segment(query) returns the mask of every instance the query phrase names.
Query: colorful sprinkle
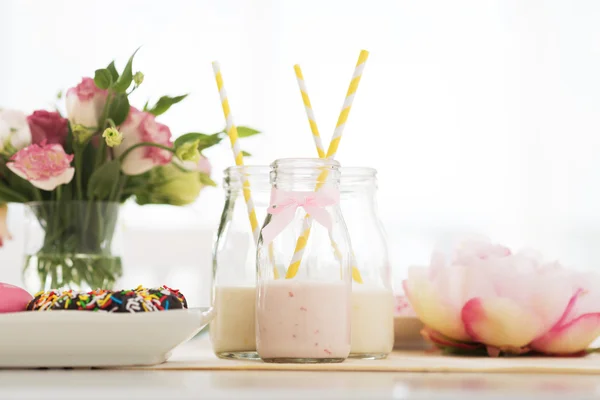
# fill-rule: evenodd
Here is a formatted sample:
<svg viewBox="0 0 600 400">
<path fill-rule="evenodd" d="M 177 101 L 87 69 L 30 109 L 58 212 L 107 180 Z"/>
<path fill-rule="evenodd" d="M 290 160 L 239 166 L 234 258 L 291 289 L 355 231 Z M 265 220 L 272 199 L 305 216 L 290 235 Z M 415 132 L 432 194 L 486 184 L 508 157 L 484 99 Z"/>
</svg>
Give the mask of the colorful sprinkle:
<svg viewBox="0 0 600 400">
<path fill-rule="evenodd" d="M 39 292 L 27 306 L 28 311 L 75 310 L 118 312 L 149 312 L 173 309 L 184 309 L 188 307 L 185 297 L 177 290 L 164 286 L 154 289 L 147 289 L 140 286 L 133 290 L 110 291 L 99 289 L 88 292 L 77 293 L 70 290 L 61 292 L 54 290 L 47 292 Z"/>
</svg>

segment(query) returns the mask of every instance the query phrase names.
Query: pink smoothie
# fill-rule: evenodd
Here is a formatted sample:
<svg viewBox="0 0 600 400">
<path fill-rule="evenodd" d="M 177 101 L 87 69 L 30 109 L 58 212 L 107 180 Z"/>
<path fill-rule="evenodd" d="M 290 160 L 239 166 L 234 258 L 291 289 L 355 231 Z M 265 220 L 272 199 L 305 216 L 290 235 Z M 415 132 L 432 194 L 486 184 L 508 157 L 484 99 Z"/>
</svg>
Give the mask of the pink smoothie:
<svg viewBox="0 0 600 400">
<path fill-rule="evenodd" d="M 348 357 L 350 350 L 351 286 L 343 282 L 323 282 L 281 279 L 262 283 L 259 287 L 259 296 L 256 310 L 257 348 L 258 354 L 264 360 L 285 359 L 340 359 L 340 361 Z"/>
</svg>

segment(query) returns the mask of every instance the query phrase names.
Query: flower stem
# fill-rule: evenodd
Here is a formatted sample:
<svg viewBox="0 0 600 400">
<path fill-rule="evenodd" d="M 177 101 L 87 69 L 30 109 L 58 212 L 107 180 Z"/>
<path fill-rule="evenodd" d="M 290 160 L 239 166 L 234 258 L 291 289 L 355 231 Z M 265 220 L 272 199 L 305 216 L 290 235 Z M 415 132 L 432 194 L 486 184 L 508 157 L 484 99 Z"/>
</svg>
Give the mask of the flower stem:
<svg viewBox="0 0 600 400">
<path fill-rule="evenodd" d="M 147 142 L 140 142 L 128 148 L 119 158 L 120 162 L 123 162 L 128 155 L 134 150 L 137 148 L 144 147 L 156 147 L 170 152 L 175 155 L 175 151 L 173 148 L 162 145 L 157 143 Z"/>
<path fill-rule="evenodd" d="M 109 91 L 100 121 L 99 120 L 98 130 L 100 134 L 106 127 L 110 106 L 114 96 L 113 92 L 109 88 Z M 97 154 L 95 162 L 95 169 L 97 169 L 104 161 L 106 157 L 105 156 L 106 144 L 104 140 L 100 140 Z"/>
<path fill-rule="evenodd" d="M 34 188 L 33 193 L 36 200 L 37 201 L 43 201 L 43 199 L 40 190 L 36 188 Z"/>
<path fill-rule="evenodd" d="M 83 150 L 83 148 L 80 148 L 79 151 L 75 151 L 75 166 L 76 172 L 75 170 L 76 178 L 76 187 L 78 199 L 81 201 L 83 200 L 82 183 L 82 157 L 81 153 Z"/>
</svg>

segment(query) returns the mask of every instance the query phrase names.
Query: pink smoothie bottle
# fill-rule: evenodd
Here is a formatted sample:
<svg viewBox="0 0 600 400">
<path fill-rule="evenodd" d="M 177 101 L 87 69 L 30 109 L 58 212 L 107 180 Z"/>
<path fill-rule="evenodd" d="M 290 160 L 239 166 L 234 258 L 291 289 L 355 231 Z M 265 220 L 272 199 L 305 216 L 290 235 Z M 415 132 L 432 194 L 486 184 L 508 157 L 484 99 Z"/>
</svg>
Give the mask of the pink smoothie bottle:
<svg viewBox="0 0 600 400">
<path fill-rule="evenodd" d="M 256 340 L 258 356 L 266 362 L 299 363 L 327 363 L 344 361 L 350 353 L 351 327 L 352 252 L 347 229 L 340 208 L 339 182 L 340 178 L 339 165 L 336 161 L 320 159 L 279 159 L 271 165 L 271 199 L 258 244 L 257 259 Z"/>
</svg>

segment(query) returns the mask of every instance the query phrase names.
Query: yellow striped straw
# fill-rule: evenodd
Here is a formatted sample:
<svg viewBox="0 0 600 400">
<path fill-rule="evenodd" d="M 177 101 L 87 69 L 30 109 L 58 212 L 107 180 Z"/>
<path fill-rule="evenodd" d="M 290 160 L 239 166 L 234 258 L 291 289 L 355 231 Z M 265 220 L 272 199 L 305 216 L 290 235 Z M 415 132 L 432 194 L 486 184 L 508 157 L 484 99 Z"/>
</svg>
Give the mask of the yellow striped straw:
<svg viewBox="0 0 600 400">
<path fill-rule="evenodd" d="M 326 156 L 327 159 L 333 159 L 337 152 L 341 139 L 361 77 L 369 54 L 367 50 L 362 50 L 359 56 L 338 120 Z M 313 219 L 308 216 L 303 221 L 302 233 L 297 240 L 294 253 L 286 274 L 286 279 L 291 279 L 296 275 L 300 266 L 310 232 Z M 326 179 L 329 171 L 325 168 L 318 177 L 317 182 L 316 190 L 320 189 Z M 363 282 L 357 269 L 353 267 L 352 273 L 354 281 Z"/>
<path fill-rule="evenodd" d="M 239 144 L 239 139 L 236 125 L 235 125 L 228 101 L 228 97 L 225 89 L 219 63 L 215 60 L 212 65 L 220 97 L 222 107 L 226 123 L 226 129 L 231 145 L 236 166 L 244 166 L 243 157 Z M 254 203 L 251 196 L 250 183 L 245 174 L 246 173 L 242 173 L 243 187 L 243 193 L 247 208 L 247 211 L 255 244 L 258 243 L 259 233 L 260 229 L 258 223 Z M 275 279 L 279 277 L 278 270 L 274 268 Z"/>
<path fill-rule="evenodd" d="M 325 158 L 325 153 L 323 145 L 318 129 L 316 121 L 303 76 L 302 71 L 299 65 L 295 65 L 294 68 L 296 74 L 298 85 L 300 90 L 306 113 L 315 144 L 318 154 L 319 158 Z"/>
<path fill-rule="evenodd" d="M 301 68 L 297 63 L 294 67 L 299 87 L 309 123 L 312 132 L 315 145 L 319 158 L 324 159 L 325 155 L 321 138 L 318 129 L 317 123 L 313 111 Z M 339 247 L 329 232 L 330 240 L 336 260 L 341 263 L 343 257 L 339 248 Z M 354 263 L 355 258 L 353 255 L 352 273 L 353 279 L 358 283 L 363 283 L 362 278 L 359 271 Z M 311 226 L 309 218 L 305 218 L 303 222 L 303 227 L 302 232 L 310 232 Z"/>
</svg>

